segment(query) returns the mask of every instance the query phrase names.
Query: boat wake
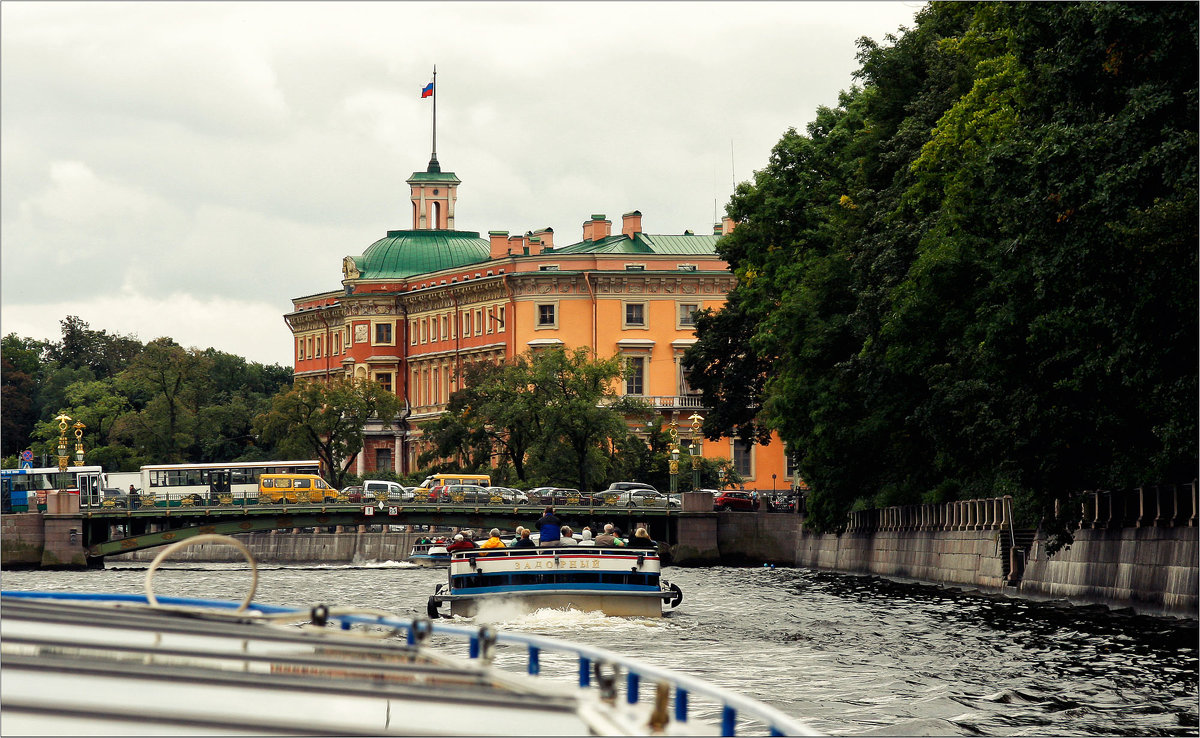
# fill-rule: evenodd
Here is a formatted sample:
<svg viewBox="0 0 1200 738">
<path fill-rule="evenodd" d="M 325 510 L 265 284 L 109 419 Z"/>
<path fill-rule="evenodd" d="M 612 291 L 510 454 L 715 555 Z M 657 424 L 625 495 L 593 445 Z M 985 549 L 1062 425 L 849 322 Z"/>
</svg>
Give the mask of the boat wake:
<svg viewBox="0 0 1200 738">
<path fill-rule="evenodd" d="M 632 630 L 643 631 L 648 628 L 657 628 L 665 626 L 662 618 L 624 617 L 610 616 L 598 611 L 584 611 L 573 609 L 557 609 L 545 608 L 529 611 L 518 602 L 483 602 L 474 617 L 460 619 L 482 625 L 490 625 L 509 630 L 530 631 L 544 631 L 560 634 L 576 631 L 604 630 L 614 632 Z"/>
</svg>

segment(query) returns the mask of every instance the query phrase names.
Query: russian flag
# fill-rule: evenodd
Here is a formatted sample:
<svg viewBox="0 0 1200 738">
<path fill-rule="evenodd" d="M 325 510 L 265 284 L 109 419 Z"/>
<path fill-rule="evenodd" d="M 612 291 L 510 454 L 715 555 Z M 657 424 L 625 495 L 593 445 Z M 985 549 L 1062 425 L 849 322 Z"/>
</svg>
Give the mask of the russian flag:
<svg viewBox="0 0 1200 738">
<path fill-rule="evenodd" d="M 422 89 L 421 96 L 423 98 L 429 97 L 433 95 L 434 87 L 434 83 L 430 82 Z"/>
</svg>

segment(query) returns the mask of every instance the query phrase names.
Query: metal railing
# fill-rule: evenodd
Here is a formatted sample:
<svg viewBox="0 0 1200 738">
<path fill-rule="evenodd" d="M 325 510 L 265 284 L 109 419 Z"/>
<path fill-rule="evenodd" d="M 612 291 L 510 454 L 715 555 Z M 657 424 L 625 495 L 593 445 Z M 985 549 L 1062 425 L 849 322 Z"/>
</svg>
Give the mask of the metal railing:
<svg viewBox="0 0 1200 738">
<path fill-rule="evenodd" d="M 323 606 L 307 609 L 250 603 L 242 616 L 269 618 L 282 615 L 310 616 L 315 622 L 319 609 L 321 623 L 335 629 L 350 630 L 353 626 L 391 629 L 404 636 L 408 646 L 428 647 L 431 636 L 443 636 L 466 647 L 468 659 L 491 669 L 502 666 L 494 660 L 498 646 L 524 650 L 523 672 L 535 678 L 543 675 L 543 653 L 560 653 L 576 662 L 576 683 L 581 690 L 597 689 L 601 698 L 614 704 L 619 699 L 630 706 L 646 701 L 665 711 L 670 693 L 674 697 L 671 714 L 677 723 L 687 724 L 695 708 L 695 697 L 714 704 L 720 716 L 720 735 L 736 736 L 738 720 L 758 722 L 773 736 L 796 735 L 823 735 L 808 725 L 768 705 L 694 677 L 633 659 L 604 649 L 537 635 L 496 631 L 488 625 L 480 628 L 441 624 L 424 618 L 409 620 L 394 615 L 345 613 Z M 26 591 L 2 591 L 0 597 L 18 599 L 83 601 L 89 604 L 150 603 L 147 595 Z M 248 605 L 231 601 L 159 596 L 155 598 L 160 607 L 237 610 Z M 654 686 L 649 695 L 643 695 L 642 684 Z M 271 634 L 275 638 L 288 636 Z"/>
</svg>

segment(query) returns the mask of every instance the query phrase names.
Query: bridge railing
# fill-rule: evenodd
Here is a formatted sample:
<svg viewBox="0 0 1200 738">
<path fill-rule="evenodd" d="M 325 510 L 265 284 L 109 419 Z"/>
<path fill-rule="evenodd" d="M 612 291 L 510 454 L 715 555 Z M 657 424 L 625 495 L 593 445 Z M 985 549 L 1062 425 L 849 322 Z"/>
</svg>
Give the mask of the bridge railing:
<svg viewBox="0 0 1200 738">
<path fill-rule="evenodd" d="M 101 504 L 83 504 L 82 509 L 88 512 L 126 512 L 156 510 L 221 510 L 318 508 L 345 509 L 366 507 L 437 508 L 535 508 L 550 504 L 569 508 L 652 509 L 668 509 L 652 500 L 648 504 L 640 497 L 631 505 L 617 493 L 574 493 L 527 497 L 521 501 L 499 493 L 477 498 L 460 493 L 431 495 L 426 489 L 401 498 L 390 498 L 384 493 L 373 495 L 326 491 L 289 490 L 285 496 L 270 500 L 255 495 L 152 491 L 106 498 Z M 677 512 L 680 508 L 677 500 L 668 510 Z"/>
</svg>

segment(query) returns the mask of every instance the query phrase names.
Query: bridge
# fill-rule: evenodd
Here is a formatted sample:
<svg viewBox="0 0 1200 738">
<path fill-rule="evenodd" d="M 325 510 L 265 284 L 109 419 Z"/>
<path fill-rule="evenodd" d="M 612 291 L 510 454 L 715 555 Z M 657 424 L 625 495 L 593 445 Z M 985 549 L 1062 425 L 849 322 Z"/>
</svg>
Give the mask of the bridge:
<svg viewBox="0 0 1200 738">
<path fill-rule="evenodd" d="M 254 499 L 236 500 L 226 496 L 211 499 L 199 496 L 177 497 L 139 497 L 119 503 L 69 510 L 57 509 L 48 498 L 46 542 L 50 544 L 50 522 L 73 521 L 79 525 L 66 533 L 69 545 L 81 548 L 88 565 L 96 566 L 107 556 L 166 545 L 197 535 L 212 533 L 232 535 L 276 529 L 321 528 L 372 525 L 446 526 L 486 531 L 494 527 L 508 530 L 531 525 L 544 513 L 545 503 L 516 504 L 493 501 L 466 502 L 461 500 L 400 502 L 383 499 L 351 500 L 344 497 L 335 500 L 274 504 L 260 503 Z M 646 526 L 655 539 L 668 542 L 677 539 L 678 520 L 683 514 L 678 507 L 648 507 L 612 504 L 615 499 L 583 495 L 554 502 L 556 514 L 576 531 L 589 524 L 595 529 L 609 521 L 628 532 L 637 526 Z"/>
</svg>

